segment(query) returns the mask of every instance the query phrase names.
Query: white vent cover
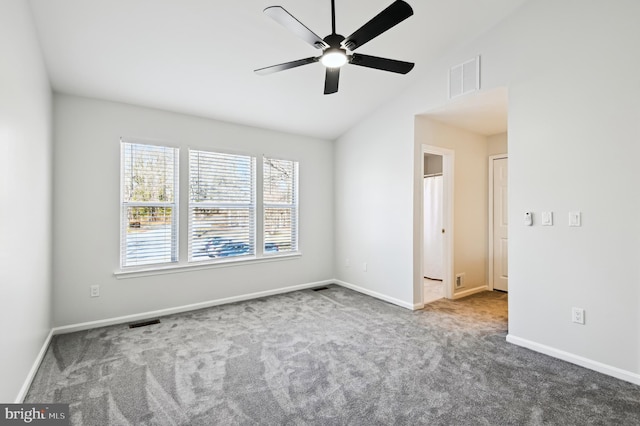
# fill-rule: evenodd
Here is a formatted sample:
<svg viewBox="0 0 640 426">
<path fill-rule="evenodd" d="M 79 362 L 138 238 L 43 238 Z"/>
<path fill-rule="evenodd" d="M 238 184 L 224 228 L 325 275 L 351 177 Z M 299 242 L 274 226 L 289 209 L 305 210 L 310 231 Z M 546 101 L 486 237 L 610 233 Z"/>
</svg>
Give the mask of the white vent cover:
<svg viewBox="0 0 640 426">
<path fill-rule="evenodd" d="M 449 72 L 449 97 L 450 99 L 472 92 L 479 90 L 480 86 L 480 56 L 476 57 L 451 68 Z"/>
</svg>

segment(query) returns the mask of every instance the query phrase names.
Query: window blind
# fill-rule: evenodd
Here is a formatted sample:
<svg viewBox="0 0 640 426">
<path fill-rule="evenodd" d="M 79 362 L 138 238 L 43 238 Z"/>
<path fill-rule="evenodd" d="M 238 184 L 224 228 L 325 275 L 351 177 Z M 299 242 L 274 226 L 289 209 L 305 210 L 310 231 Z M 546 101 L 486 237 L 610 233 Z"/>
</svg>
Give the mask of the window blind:
<svg viewBox="0 0 640 426">
<path fill-rule="evenodd" d="M 298 162 L 263 157 L 263 194 L 264 216 L 264 253 L 289 252 L 298 250 Z"/>
<path fill-rule="evenodd" d="M 197 261 L 221 259 L 232 257 L 255 255 L 255 184 L 256 170 L 255 157 L 250 156 L 195 150 L 191 150 L 189 157 L 190 183 L 189 208 L 189 261 Z"/>
<path fill-rule="evenodd" d="M 126 267 L 152 264 L 177 262 L 177 238 L 178 160 L 180 151 L 176 148 L 125 142 L 121 141 L 121 244 L 120 248 L 121 267 Z"/>
</svg>

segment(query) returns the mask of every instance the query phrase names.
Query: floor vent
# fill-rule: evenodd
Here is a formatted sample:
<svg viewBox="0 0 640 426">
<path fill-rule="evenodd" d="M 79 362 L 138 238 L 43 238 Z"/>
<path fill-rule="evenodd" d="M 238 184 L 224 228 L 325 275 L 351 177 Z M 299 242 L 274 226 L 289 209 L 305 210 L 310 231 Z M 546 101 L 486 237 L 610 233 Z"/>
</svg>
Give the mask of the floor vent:
<svg viewBox="0 0 640 426">
<path fill-rule="evenodd" d="M 321 287 L 311 289 L 314 291 L 319 291 L 328 290 L 329 288 L 325 286 L 326 287 Z"/>
<path fill-rule="evenodd" d="M 161 320 L 157 319 L 152 319 L 154 320 L 147 320 L 134 323 L 130 323 L 129 326 L 130 329 L 142 327 L 150 325 L 159 324 Z"/>
</svg>

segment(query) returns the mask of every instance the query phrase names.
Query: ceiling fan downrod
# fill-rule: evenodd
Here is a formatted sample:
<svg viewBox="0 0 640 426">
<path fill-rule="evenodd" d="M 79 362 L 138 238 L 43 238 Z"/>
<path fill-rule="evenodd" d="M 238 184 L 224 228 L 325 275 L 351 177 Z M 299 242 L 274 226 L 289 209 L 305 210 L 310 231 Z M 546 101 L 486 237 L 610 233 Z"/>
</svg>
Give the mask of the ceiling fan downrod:
<svg viewBox="0 0 640 426">
<path fill-rule="evenodd" d="M 335 0 L 331 0 L 331 5 L 332 23 L 332 34 L 336 34 L 336 30 L 335 13 Z"/>
</svg>

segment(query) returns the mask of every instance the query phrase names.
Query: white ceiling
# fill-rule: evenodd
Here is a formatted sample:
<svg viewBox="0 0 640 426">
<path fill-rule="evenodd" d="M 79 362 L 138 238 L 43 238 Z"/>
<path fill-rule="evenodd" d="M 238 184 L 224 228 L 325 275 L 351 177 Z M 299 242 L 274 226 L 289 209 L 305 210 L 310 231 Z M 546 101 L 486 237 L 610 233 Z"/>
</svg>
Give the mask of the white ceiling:
<svg viewBox="0 0 640 426">
<path fill-rule="evenodd" d="M 416 81 L 432 60 L 493 26 L 527 0 L 409 0 L 415 15 L 360 48 L 358 53 L 415 62 L 416 66 L 408 75 L 402 75 L 348 65 L 341 72 L 339 93 L 323 96 L 324 68 L 317 63 L 265 76 L 255 75 L 254 69 L 316 55 L 320 53 L 262 13 L 264 7 L 279 4 L 323 38 L 331 32 L 330 0 L 318 0 L 30 0 L 52 86 L 55 91 L 140 105 L 260 127 L 330 139 L 335 139 L 384 102 Z M 337 32 L 347 36 L 390 4 L 392 0 L 336 0 Z"/>
<path fill-rule="evenodd" d="M 463 96 L 440 108 L 429 112 L 423 115 L 432 119 L 479 134 L 487 136 L 507 132 L 508 94 L 506 88 L 499 88 L 488 91 L 482 91 Z"/>
</svg>

